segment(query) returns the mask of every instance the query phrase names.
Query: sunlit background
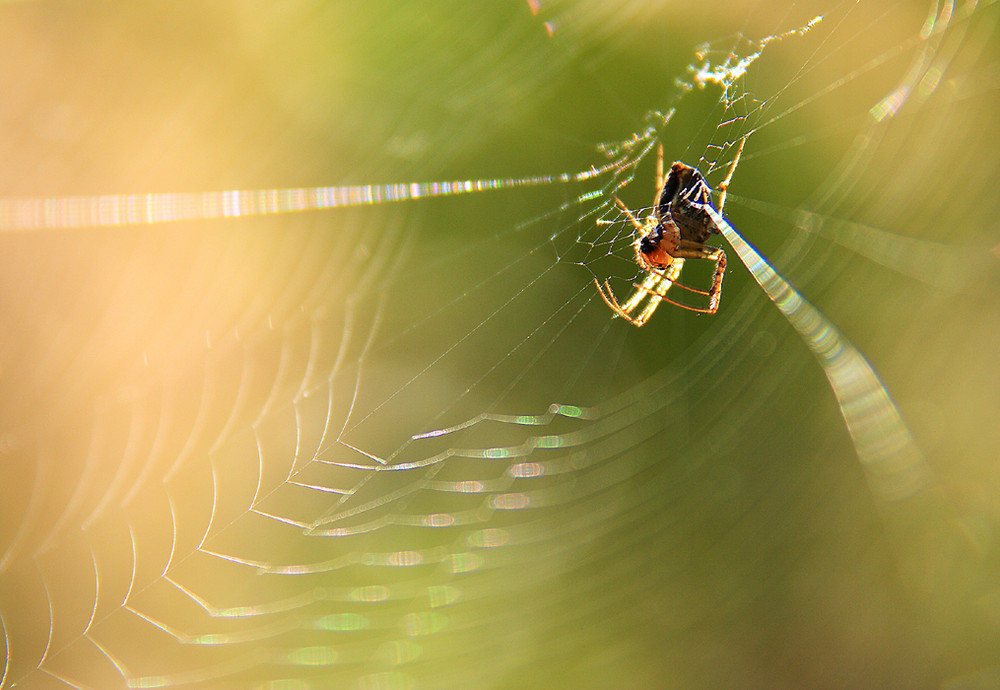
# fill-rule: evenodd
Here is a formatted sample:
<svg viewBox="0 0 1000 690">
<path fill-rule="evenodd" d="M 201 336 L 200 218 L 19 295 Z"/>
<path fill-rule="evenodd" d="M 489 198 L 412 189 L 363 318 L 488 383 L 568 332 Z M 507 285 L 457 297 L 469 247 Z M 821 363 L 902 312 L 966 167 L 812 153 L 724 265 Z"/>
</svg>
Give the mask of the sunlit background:
<svg viewBox="0 0 1000 690">
<path fill-rule="evenodd" d="M 1000 235 L 996 187 L 1000 157 L 1000 6 L 988 0 L 664 2 L 660 0 L 132 2 L 0 2 L 0 650 L 0 687 L 518 688 L 523 687 L 1000 687 Z M 606 280 L 621 299 L 641 277 L 631 246 L 634 228 L 614 204 L 615 195 L 641 215 L 653 200 L 656 151 L 698 167 L 718 186 L 745 137 L 724 210 L 733 227 L 816 309 L 786 319 L 730 247 L 720 310 L 710 317 L 663 304 L 641 330 L 613 317 L 592 282 Z M 187 194 L 185 211 L 123 218 L 152 194 Z M 267 190 L 283 211 L 232 212 L 232 190 Z M 685 283 L 705 287 L 712 268 L 687 262 Z M 355 204 L 301 202 L 319 187 Z M 889 395 L 860 385 L 869 364 Z M 399 182 L 393 196 L 432 197 L 364 203 Z"/>
</svg>

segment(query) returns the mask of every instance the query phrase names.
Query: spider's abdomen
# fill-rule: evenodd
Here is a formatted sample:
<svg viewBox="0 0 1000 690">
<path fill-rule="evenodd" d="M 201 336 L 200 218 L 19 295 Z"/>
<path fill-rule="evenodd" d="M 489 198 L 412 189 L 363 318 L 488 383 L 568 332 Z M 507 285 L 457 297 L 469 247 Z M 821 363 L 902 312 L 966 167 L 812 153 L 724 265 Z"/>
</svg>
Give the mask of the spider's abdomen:
<svg viewBox="0 0 1000 690">
<path fill-rule="evenodd" d="M 711 218 L 702 205 L 691 204 L 680 198 L 671 206 L 670 218 L 679 229 L 681 238 L 699 243 L 704 244 L 712 234 L 717 234 L 718 230 Z"/>
<path fill-rule="evenodd" d="M 675 226 L 665 227 L 662 223 L 639 240 L 638 249 L 643 260 L 649 267 L 663 269 L 669 266 L 673 260 L 672 252 L 676 250 L 678 243 L 678 232 Z"/>
<path fill-rule="evenodd" d="M 657 200 L 655 213 L 661 223 L 672 222 L 679 230 L 679 235 L 681 239 L 702 243 L 718 231 L 704 207 L 711 205 L 711 190 L 700 171 L 696 169 L 676 161 L 672 166 Z"/>
<path fill-rule="evenodd" d="M 658 249 L 659 241 L 659 230 L 657 230 L 641 238 L 640 243 L 640 252 L 644 255 L 650 255 Z M 654 239 L 654 232 L 656 236 Z"/>
</svg>

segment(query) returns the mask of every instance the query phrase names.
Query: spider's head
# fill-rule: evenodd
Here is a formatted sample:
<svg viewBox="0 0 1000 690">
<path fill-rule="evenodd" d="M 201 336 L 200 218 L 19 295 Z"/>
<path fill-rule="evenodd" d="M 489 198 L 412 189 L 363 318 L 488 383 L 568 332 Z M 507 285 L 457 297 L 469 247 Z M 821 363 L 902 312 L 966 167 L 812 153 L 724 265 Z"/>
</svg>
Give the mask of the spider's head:
<svg viewBox="0 0 1000 690">
<path fill-rule="evenodd" d="M 637 254 L 640 261 L 646 268 L 657 269 L 665 269 L 671 264 L 674 258 L 673 253 L 678 245 L 678 232 L 676 227 L 671 224 L 667 225 L 658 223 L 655 228 L 640 238 L 637 244 Z"/>
</svg>

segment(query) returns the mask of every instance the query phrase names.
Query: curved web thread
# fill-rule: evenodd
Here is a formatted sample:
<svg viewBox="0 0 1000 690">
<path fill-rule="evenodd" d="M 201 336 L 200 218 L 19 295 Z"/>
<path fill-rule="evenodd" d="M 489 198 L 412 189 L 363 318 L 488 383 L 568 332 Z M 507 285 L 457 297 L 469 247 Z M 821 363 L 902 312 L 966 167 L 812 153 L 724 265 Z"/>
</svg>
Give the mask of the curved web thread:
<svg viewBox="0 0 1000 690">
<path fill-rule="evenodd" d="M 436 439 L 489 422 L 534 426 L 551 424 L 561 419 L 596 420 L 580 431 L 532 436 L 513 446 L 453 447 L 415 461 L 386 466 L 386 470 L 403 471 L 443 464 L 457 458 L 505 461 L 520 460 L 553 449 L 588 449 L 551 462 L 518 461 L 508 471 L 515 478 L 552 476 L 591 468 L 591 463 L 604 466 L 619 482 L 650 468 L 632 465 L 626 475 L 614 475 L 613 461 L 623 450 L 654 437 L 666 427 L 649 424 L 649 420 L 669 417 L 661 414 L 674 399 L 661 388 L 648 384 L 619 401 L 597 408 L 553 404 L 544 415 L 505 415 L 484 413 L 456 425 L 414 435 L 414 441 Z M 836 333 L 831 324 L 780 279 L 762 269 L 763 264 L 729 229 L 727 235 L 754 273 L 769 279 L 762 283 L 825 366 L 860 455 L 866 464 L 902 456 L 911 458 L 903 467 L 904 482 L 897 476 L 890 482 L 894 499 L 910 494 L 920 489 L 922 465 L 914 455 L 915 448 L 890 399 L 864 359 Z M 542 490 L 499 494 L 492 500 L 494 509 L 544 508 L 565 504 L 608 488 L 609 484 L 598 481 L 594 486 L 581 481 L 580 492 Z M 513 481 L 508 477 L 496 482 L 466 481 L 441 485 L 456 491 L 483 492 L 504 491 Z M 496 543 L 513 546 L 521 542 L 507 530 L 490 534 Z M 402 517 L 398 515 L 361 524 L 360 531 L 375 530 Z M 477 519 L 475 510 L 463 514 L 437 518 L 469 525 Z M 879 432 L 891 431 L 889 450 L 879 448 Z M 645 422 L 641 434 L 632 426 L 640 420 Z M 615 444 L 607 439 L 617 432 L 622 433 Z M 334 516 L 337 520 L 351 516 L 346 513 Z M 885 482 L 873 482 L 886 490 Z M 525 536 L 534 531 L 526 526 Z M 776 280 L 784 287 L 778 291 Z"/>
<path fill-rule="evenodd" d="M 70 500 L 39 552 L 67 554 L 59 532 L 83 509 L 87 530 L 100 535 L 117 512 L 166 500 L 168 534 L 149 535 L 149 525 L 129 525 L 133 573 L 126 583 L 115 583 L 94 543 L 92 607 L 81 638 L 67 637 L 61 625 L 53 628 L 38 665 L 44 673 L 73 684 L 72 660 L 81 644 L 105 659 L 135 688 L 210 682 L 253 672 L 267 666 L 308 668 L 343 667 L 344 678 L 354 676 L 356 665 L 392 665 L 391 658 L 419 655 L 418 646 L 408 641 L 445 625 L 433 609 L 454 602 L 452 589 L 432 584 L 437 576 L 391 587 L 374 578 L 367 584 L 330 589 L 310 586 L 290 598 L 258 589 L 254 596 L 268 604 L 221 606 L 212 602 L 232 597 L 207 584 L 218 577 L 232 584 L 243 576 L 224 572 L 229 563 L 240 567 L 241 573 L 307 578 L 358 567 L 388 569 L 437 566 L 453 573 L 476 569 L 476 558 L 451 548 L 388 550 L 380 553 L 368 542 L 346 550 L 338 543 L 329 559 L 316 561 L 315 537 L 350 536 L 392 527 L 443 528 L 466 523 L 447 513 L 407 517 L 404 510 L 365 527 L 325 527 L 339 518 L 303 517 L 336 494 L 355 494 L 352 474 L 370 475 L 379 464 L 330 462 L 341 477 L 311 477 L 325 463 L 312 461 L 325 445 L 335 387 L 352 380 L 344 362 L 361 361 L 375 328 L 348 308 L 247 342 L 246 361 L 230 390 L 223 359 L 214 360 L 201 385 L 177 384 L 132 405 L 132 420 L 141 420 L 163 410 L 157 424 L 136 427 L 120 470 L 97 505 L 87 509 L 84 497 L 97 482 L 97 465 L 85 467 L 75 499 Z M 217 203 L 228 201 L 231 215 L 275 212 L 274 199 L 283 199 L 281 211 L 378 197 L 377 187 L 324 190 L 311 196 L 300 190 L 245 194 L 234 193 L 169 196 L 159 215 L 133 211 L 141 206 L 136 197 L 32 201 L 12 214 L 11 226 L 26 229 L 58 220 L 62 227 L 217 216 Z M 194 664 L 197 670 L 156 674 L 143 670 L 142 658 L 125 654 L 117 630 L 131 616 L 183 650 L 216 650 L 212 660 Z M 392 635 L 402 624 L 404 639 L 392 643 L 295 647 L 247 653 L 237 647 L 322 631 Z M 160 496 L 152 480 L 158 471 L 167 486 L 208 485 L 212 490 L 201 505 L 211 507 L 201 528 L 188 522 L 192 507 L 181 494 Z M 252 558 L 245 553 L 247 544 L 267 542 L 267 534 L 290 547 L 288 528 L 304 537 L 310 556 Z M 310 608 L 364 604 L 395 602 L 408 612 L 372 616 L 360 613 L 302 614 Z M 452 193 L 497 187 L 490 181 L 453 185 L 406 185 L 402 194 Z M 165 538 L 161 570 L 150 573 L 134 556 L 149 550 L 150 538 Z M 178 432 L 169 410 L 195 409 L 190 435 L 175 449 L 170 440 Z M 270 427 L 291 414 L 299 436 L 294 453 L 273 444 L 284 435 Z M 647 153 L 652 136 L 648 133 L 607 149 L 609 157 L 630 161 L 637 145 Z M 390 252 L 374 251 L 379 258 L 351 281 L 362 294 L 382 271 Z M 277 347 L 279 367 L 272 375 L 251 365 L 254 350 Z M 118 434 L 98 417 L 90 453 L 95 459 L 109 452 L 102 440 Z M 617 162 L 560 179 L 588 180 L 609 172 L 626 175 L 630 165 Z M 423 490 L 428 479 L 401 492 L 383 492 L 380 505 L 403 504 L 399 498 Z M 211 448 L 210 478 L 193 454 L 208 441 Z M 309 344 L 308 367 L 298 373 L 290 363 L 302 359 L 295 342 Z M 250 455 L 258 457 L 256 481 L 241 469 Z M 44 557 L 45 579 L 56 579 L 57 563 Z M 431 595 L 430 609 L 415 614 L 413 605 Z M 181 595 L 184 606 L 164 609 L 161 603 Z M 211 440 L 212 419 L 225 420 L 215 440 Z M 242 494 L 252 507 L 248 512 L 231 501 Z M 392 247 L 399 238 L 386 231 L 381 240 Z M 290 458 L 293 463 L 284 469 L 271 458 Z M 165 668 L 190 666 L 179 657 Z M 147 454 L 153 459 L 141 468 L 135 460 Z M 367 517 L 368 505 L 351 509 Z M 16 547 L 4 555 L 12 560 L 18 555 Z M 487 530 L 481 540 L 488 546 L 492 537 Z M 538 184 L 535 178 L 510 184 Z M 296 400 L 290 409 L 279 401 Z M 227 621 L 238 625 L 227 633 Z"/>
<path fill-rule="evenodd" d="M 282 365 L 277 371 L 255 371 L 253 348 L 265 349 L 268 339 L 233 347 L 247 351 L 236 392 L 222 389 L 221 361 L 214 362 L 197 391 L 164 391 L 158 432 L 147 441 L 159 457 L 171 459 L 155 471 L 178 487 L 211 486 L 199 503 L 184 504 L 179 493 L 171 499 L 169 553 L 162 573 L 149 573 L 133 558 L 129 586 L 119 591 L 97 543 L 90 546 L 98 596 L 83 623 L 84 639 L 134 687 L 245 681 L 256 671 L 274 678 L 327 684 L 361 679 L 370 686 L 406 686 L 413 675 L 449 678 L 453 686 L 502 679 L 498 670 L 453 662 L 470 656 L 523 664 L 533 651 L 496 641 L 496 628 L 519 627 L 511 598 L 533 602 L 552 622 L 523 621 L 523 628 L 544 633 L 547 654 L 568 653 L 591 641 L 586 630 L 616 608 L 635 610 L 635 598 L 616 586 L 625 576 L 651 591 L 661 583 L 635 546 L 674 537 L 659 508 L 664 486 L 677 485 L 741 433 L 739 427 L 713 423 L 747 405 L 738 391 L 698 387 L 686 374 L 696 368 L 735 367 L 722 351 L 703 347 L 685 369 L 664 368 L 600 406 L 554 405 L 541 415 L 482 413 L 466 422 L 411 436 L 396 457 L 353 445 L 335 429 L 363 423 L 364 414 L 338 410 L 344 390 L 358 392 L 383 305 L 367 313 L 350 307 L 290 326 L 270 343 Z M 904 495 L 926 477 L 909 453 L 913 443 L 886 393 L 863 358 L 727 225 L 722 225 L 732 246 L 824 366 L 861 459 L 874 468 L 903 456 L 904 481 L 876 479 L 888 496 Z M 582 221 L 593 222 L 592 199 L 607 199 L 655 145 L 655 135 L 639 135 L 608 170 L 613 179 L 566 206 L 583 205 Z M 163 447 L 177 402 L 186 395 L 200 402 L 189 445 L 173 453 Z M 130 649 L 128 634 L 137 621 L 145 624 L 136 637 L 157 633 L 162 649 L 176 648 L 170 663 L 158 663 Z M 77 684 L 62 632 L 43 659 L 43 673 Z M 671 424 L 688 406 L 712 410 L 707 423 L 723 430 L 704 440 Z M 490 425 L 545 427 L 547 432 L 500 445 L 492 428 L 484 444 L 472 435 Z M 670 451 L 691 461 L 686 467 L 664 467 L 653 455 L 633 452 L 667 437 Z M 131 488 L 123 506 L 148 498 L 141 481 L 122 474 L 109 495 Z M 189 449 L 205 439 L 211 443 L 211 471 L 191 461 Z M 749 325 L 732 318 L 709 343 L 744 334 Z M 160 404 L 153 399 L 135 403 L 135 420 L 153 419 Z M 146 432 L 133 428 L 124 458 L 139 457 Z M 105 500 L 85 520 L 96 536 L 110 507 Z M 679 511 L 696 512 L 699 495 L 670 494 Z M 109 213 L 91 212 L 99 223 L 127 218 L 128 200 Z M 357 278 L 360 294 L 369 291 L 381 272 L 376 266 Z M 292 352 L 309 343 L 308 370 L 294 370 Z M 581 577 L 581 554 L 609 565 Z M 137 545 L 151 533 L 127 521 L 127 538 Z M 679 606 L 674 610 L 676 631 L 698 617 Z M 896 442 L 882 448 L 873 430 L 890 430 Z M 95 423 L 106 438 L 119 431 L 110 420 Z M 231 208 L 268 209 L 266 197 Z M 211 409 L 222 410 L 226 423 L 213 427 Z M 352 502 L 341 510 L 329 500 L 339 494 Z M 206 525 L 193 528 L 185 522 L 207 513 Z M 434 407 L 426 418 L 445 418 L 449 410 Z M 209 208 L 225 208 L 226 195 L 216 195 Z M 247 472 L 246 457 L 257 459 L 257 473 Z M 92 442 L 95 455 L 104 452 L 100 437 Z M 64 608 L 53 586 L 53 609 Z M 366 407 L 377 419 L 387 407 Z M 375 187 L 352 192 L 366 199 Z M 344 449 L 352 451 L 353 463 L 340 458 Z"/>
<path fill-rule="evenodd" d="M 262 574 L 306 575 L 340 570 L 360 562 L 368 565 L 395 566 L 439 563 L 444 554 L 414 550 L 380 555 L 369 551 L 351 552 L 326 561 L 311 564 L 282 565 L 269 560 L 255 560 L 234 555 L 235 549 L 228 551 L 215 550 L 205 543 L 217 518 L 213 508 L 213 516 L 197 549 L 197 553 L 214 556 L 221 560 L 255 568 Z M 326 647 L 310 647 L 287 655 L 280 652 L 264 658 L 239 654 L 228 662 L 216 663 L 200 671 L 166 676 L 143 676 L 135 684 L 151 686 L 209 681 L 266 663 L 295 662 L 305 655 L 316 665 L 345 661 L 345 650 Z M 302 622 L 287 621 L 269 624 L 260 629 L 234 634 L 213 633 L 208 635 L 193 634 L 140 607 L 130 604 L 127 609 L 165 634 L 186 645 L 218 647 L 265 639 L 274 639 L 301 628 Z M 77 212 L 75 201 L 63 204 L 70 210 L 56 211 L 55 215 L 44 216 L 46 223 L 53 218 L 66 218 L 68 224 L 116 224 L 123 221 L 130 222 L 142 218 L 160 220 L 163 216 L 144 211 L 135 211 L 134 199 L 119 200 L 113 203 L 103 199 L 97 203 L 97 215 Z M 172 586 L 205 609 L 215 618 L 253 618 L 259 615 L 280 613 L 316 603 L 318 598 L 297 596 L 293 600 L 260 607 L 217 608 L 184 584 L 178 576 L 164 575 L 162 582 Z M 310 627 L 322 629 L 328 627 L 341 630 L 374 627 L 368 617 L 334 614 L 314 619 Z M 222 212 L 237 214 L 274 211 L 280 207 L 272 205 L 272 197 L 268 195 L 262 204 L 257 196 L 255 202 L 248 205 L 233 200 L 233 194 L 221 196 L 224 206 L 234 210 Z M 380 521 L 351 530 L 313 531 L 316 535 L 341 536 L 378 529 L 394 524 L 406 524 L 405 516 L 391 515 Z M 181 200 L 198 209 L 194 213 L 209 217 L 218 214 L 218 209 L 199 198 Z M 173 199 L 167 205 L 169 218 L 183 217 L 193 213 Z M 295 200 L 284 208 L 330 204 L 329 195 L 322 195 L 302 204 Z M 225 478 L 218 462 L 213 465 L 213 484 L 219 487 Z M 125 676 L 130 674 L 127 665 L 110 652 L 105 652 Z M 278 516 L 280 522 L 302 529 L 310 526 L 285 516 Z M 166 475 L 168 481 L 184 470 L 183 464 L 175 463 Z M 391 503 L 396 496 L 388 493 L 379 500 Z M 134 599 L 139 600 L 149 592 L 140 589 Z M 266 517 L 276 517 L 261 509 L 254 512 Z M 442 516 L 434 518 L 442 527 L 446 518 Z M 95 643 L 102 652 L 111 645 Z M 501 535 L 491 533 L 488 539 L 499 540 Z M 313 528 L 324 525 L 322 520 L 314 523 Z M 292 485 L 307 486 L 301 482 L 291 482 Z M 35 212 L 26 215 L 32 218 L 38 217 Z M 155 205 L 162 199 L 153 199 Z"/>
<path fill-rule="evenodd" d="M 927 493 L 934 483 L 922 454 L 873 368 L 836 327 L 782 278 L 715 210 L 711 211 L 717 226 L 758 283 L 819 361 L 832 389 L 875 497 L 888 506 Z M 985 253 L 970 255 L 966 248 L 891 235 L 884 230 L 801 210 L 792 211 L 800 230 L 824 225 L 835 241 L 898 271 L 955 291 L 988 269 L 990 261 Z M 451 449 L 432 458 L 436 462 L 455 455 L 489 458 L 525 458 L 542 449 L 586 447 L 607 433 L 607 425 L 618 431 L 637 419 L 656 419 L 663 409 L 647 402 L 648 389 L 641 395 L 625 397 L 636 402 L 631 415 L 620 416 L 621 400 L 594 409 L 554 403 L 544 415 L 499 415 L 486 413 L 452 426 L 418 434 L 415 439 L 435 438 L 465 430 L 485 422 L 525 425 L 547 425 L 562 417 L 601 421 L 593 424 L 594 434 L 583 432 L 530 436 L 516 446 Z M 948 51 L 935 61 L 936 44 L 927 44 L 908 74 L 905 84 L 870 109 L 874 129 L 902 108 L 917 81 L 922 83 L 924 99 L 930 95 L 949 58 Z M 827 93 L 879 66 L 908 47 L 932 37 L 940 37 L 952 19 L 952 4 L 933 9 L 919 36 L 874 59 L 819 94 Z M 749 97 L 735 86 L 749 63 L 731 52 L 723 67 L 690 70 L 703 82 L 717 82 L 723 88 L 726 111 Z M 806 104 L 806 100 L 761 124 L 768 100 L 732 118 L 724 118 L 720 129 L 738 122 L 757 120 L 757 125 L 744 125 L 737 158 L 747 137 Z M 936 556 L 925 551 L 918 538 L 906 547 L 919 552 L 920 565 L 913 562 L 913 553 L 902 554 L 903 568 L 909 578 L 915 570 L 925 569 Z M 817 207 L 844 190 L 849 173 L 861 165 L 860 159 L 849 160 Z M 944 503 L 932 512 L 936 520 L 954 520 L 954 512 Z M 731 140 L 721 145 L 709 145 L 708 152 L 733 150 L 737 142 Z M 626 234 L 634 232 L 621 217 L 603 223 L 623 227 Z M 926 524 L 924 536 L 941 528 L 941 523 Z M 764 208 L 761 203 L 741 197 L 749 208 Z M 964 6 L 964 18 L 970 16 L 976 4 Z M 939 264 L 942 270 L 927 272 L 927 263 Z M 964 36 L 964 28 L 950 38 L 960 43 Z M 533 472 L 542 473 L 537 463 L 530 463 Z M 719 161 L 712 156 L 710 171 Z"/>
<path fill-rule="evenodd" d="M 256 540 L 270 533 L 276 523 L 299 530 L 306 536 L 347 537 L 395 526 L 442 528 L 482 521 L 459 511 L 408 516 L 401 497 L 429 490 L 475 497 L 498 490 L 471 480 L 434 484 L 431 476 L 398 492 L 382 492 L 375 506 L 362 504 L 349 512 L 364 515 L 381 505 L 401 505 L 404 510 L 358 526 L 327 528 L 327 524 L 344 522 L 344 514 L 311 520 L 295 518 L 287 509 L 271 510 L 268 483 L 288 491 L 304 489 L 315 499 L 335 493 L 353 494 L 357 488 L 329 480 L 312 483 L 298 465 L 302 453 L 276 454 L 297 460 L 277 477 L 269 460 L 268 421 L 281 413 L 274 403 L 286 398 L 284 366 L 270 385 L 249 367 L 243 370 L 235 397 L 221 388 L 216 376 L 207 376 L 200 391 L 193 391 L 198 405 L 182 404 L 174 391 L 164 391 L 163 409 L 190 408 L 198 410 L 190 438 L 162 470 L 166 484 L 188 485 L 203 469 L 191 461 L 191 449 L 200 444 L 215 409 L 233 408 L 211 451 L 212 510 L 200 535 L 184 525 L 183 516 L 188 511 L 177 498 L 167 498 L 171 518 L 169 547 L 161 574 L 139 572 L 135 561 L 127 588 L 117 596 L 99 557 L 94 556 L 93 605 L 82 637 L 133 686 L 150 687 L 205 682 L 258 669 L 263 665 L 312 666 L 377 663 L 385 654 L 416 655 L 415 646 L 405 640 L 372 650 L 371 644 L 320 646 L 247 654 L 233 648 L 307 631 L 370 631 L 377 636 L 396 629 L 400 616 L 387 613 L 384 624 L 368 615 L 338 613 L 301 618 L 301 611 L 330 602 L 404 602 L 431 594 L 431 611 L 404 614 L 403 625 L 409 637 L 422 635 L 447 624 L 432 608 L 454 602 L 456 594 L 447 587 L 413 584 L 395 588 L 375 583 L 282 597 L 257 592 L 255 596 L 270 601 L 264 605 L 219 606 L 211 602 L 225 596 L 206 592 L 206 574 L 228 563 L 250 568 L 263 575 L 306 577 L 355 567 L 396 568 L 438 565 L 457 573 L 479 570 L 482 557 L 448 548 L 378 552 L 366 545 L 323 561 L 258 559 L 237 555 L 242 548 L 218 546 L 219 535 L 233 535 L 235 522 L 226 516 L 225 497 L 237 496 L 238 473 L 247 449 L 255 448 L 259 463 L 256 485 L 247 496 L 254 508 L 235 520 L 255 523 Z M 10 212 L 10 227 L 29 229 L 41 223 L 70 227 L 218 216 L 221 203 L 226 215 L 264 213 L 356 201 L 378 196 L 371 188 L 304 193 L 305 189 L 247 195 L 236 193 L 142 197 L 155 203 L 144 210 L 139 197 L 105 197 L 100 199 L 30 201 Z M 123 616 L 133 616 L 184 649 L 214 649 L 221 659 L 200 665 L 200 670 L 156 675 L 137 671 L 138 660 L 123 655 L 115 631 Z M 332 386 L 355 332 L 363 332 L 349 310 L 343 314 L 341 348 L 325 348 L 337 355 L 331 364 L 321 365 L 313 359 L 297 387 L 294 427 L 305 432 L 311 418 L 323 415 L 323 401 L 310 394 Z M 103 498 L 84 521 L 95 534 L 102 530 L 114 497 L 124 493 L 123 508 L 150 500 L 145 482 L 157 468 L 152 462 L 140 470 L 128 461 Z M 605 196 L 652 146 L 651 131 L 607 150 L 610 156 L 626 157 L 605 170 L 590 170 L 577 177 L 587 179 L 613 167 L 616 177 L 594 196 Z M 47 674 L 72 683 L 73 669 L 62 670 L 71 641 L 59 634 L 49 638 L 39 666 Z M 491 549 L 509 541 L 504 531 L 487 529 L 466 537 L 471 546 Z M 152 458 L 170 458 L 162 440 L 171 437 L 171 418 L 163 417 L 151 440 Z M 252 437 L 239 433 L 243 440 L 228 439 L 246 411 L 259 408 Z M 322 349 L 329 338 L 324 320 L 310 324 L 313 354 Z M 488 501 L 496 508 L 510 510 L 520 507 L 516 493 L 502 492 Z M 157 602 L 171 598 L 171 590 L 195 606 L 193 611 L 163 609 Z M 129 526 L 133 555 L 143 551 L 145 529 Z M 76 511 L 78 504 L 71 500 L 46 545 Z M 133 419 L 140 419 L 158 404 L 153 400 L 134 407 Z M 335 463 L 338 470 L 379 470 L 377 465 Z M 328 384 L 309 382 L 323 368 L 332 371 Z M 288 362 L 290 335 L 280 346 L 280 362 Z M 376 264 L 357 283 L 362 287 L 380 272 Z M 108 452 L 97 439 L 91 445 L 92 458 Z M 207 614 L 212 632 L 194 632 L 205 625 L 194 620 Z M 95 481 L 85 469 L 79 496 Z M 241 621 L 240 631 L 225 632 L 225 621 Z M 462 184 L 454 189 L 491 188 L 496 184 Z M 199 587 L 186 582 L 186 571 L 198 573 Z M 142 440 L 125 457 L 136 458 L 142 454 Z M 215 560 L 215 566 L 192 564 L 204 556 Z M 245 624 L 263 617 L 272 619 L 262 626 Z M 557 496 L 535 505 L 563 503 Z M 437 193 L 430 185 L 421 187 L 420 194 Z M 113 603 L 119 595 L 124 606 L 116 610 Z"/>
</svg>

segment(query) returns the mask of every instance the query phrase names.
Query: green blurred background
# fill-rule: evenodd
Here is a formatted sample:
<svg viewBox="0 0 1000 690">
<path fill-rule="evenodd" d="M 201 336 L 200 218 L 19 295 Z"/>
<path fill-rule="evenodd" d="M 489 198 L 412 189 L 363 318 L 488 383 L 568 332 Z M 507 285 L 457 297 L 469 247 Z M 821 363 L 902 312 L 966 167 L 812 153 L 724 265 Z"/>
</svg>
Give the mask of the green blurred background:
<svg viewBox="0 0 1000 690">
<path fill-rule="evenodd" d="M 629 228 L 594 225 L 610 195 L 600 180 L 280 216 L 133 227 L 0 233 L 0 610 L 3 687 L 984 687 L 998 687 L 1000 403 L 997 195 L 998 9 L 992 2 L 652 2 L 297 2 L 11 2 L 0 4 L 0 194 L 3 198 L 422 182 L 576 173 L 607 161 L 597 147 L 644 131 L 647 111 L 677 109 L 660 136 L 666 155 L 708 170 L 718 147 L 751 132 L 725 211 L 735 226 L 868 357 L 906 420 L 933 473 L 922 493 L 899 502 L 872 494 L 832 392 L 812 354 L 731 253 L 721 310 L 711 318 L 664 306 L 642 330 L 613 319 L 590 281 L 609 277 L 621 295 L 634 277 Z M 811 32 L 769 43 L 722 108 L 718 86 L 683 94 L 696 54 L 750 56 L 762 40 L 823 16 Z M 439 437 L 410 437 L 486 415 L 544 416 L 552 402 L 586 409 L 530 426 L 488 420 Z M 619 196 L 634 209 L 651 203 L 654 171 L 648 156 Z"/>
</svg>

